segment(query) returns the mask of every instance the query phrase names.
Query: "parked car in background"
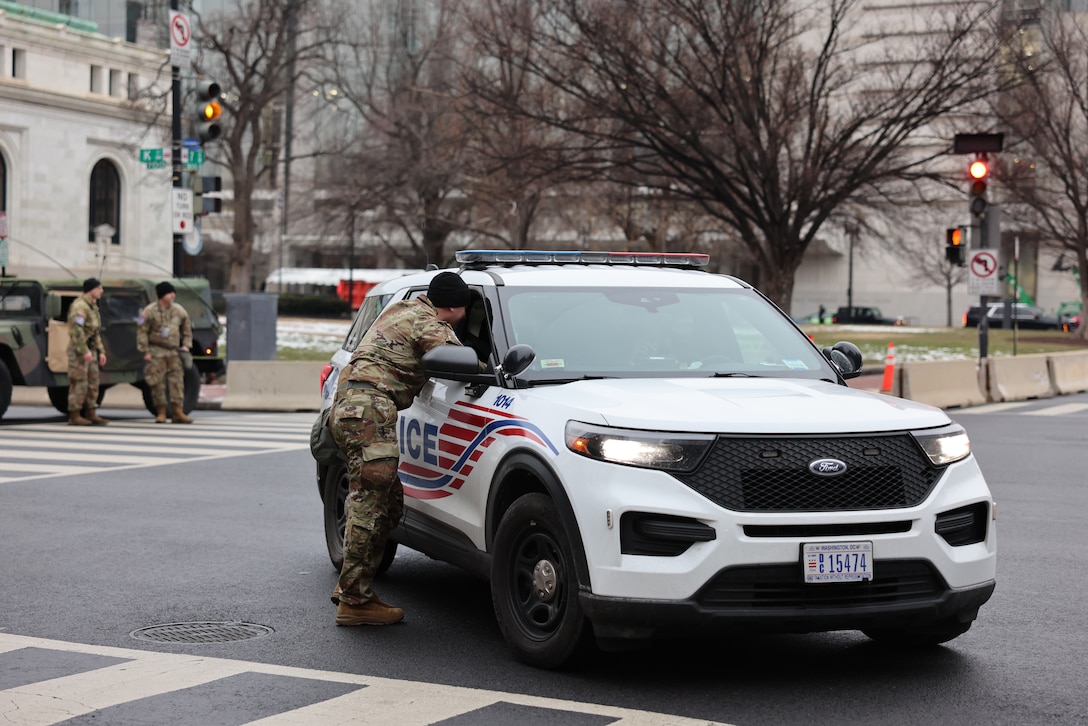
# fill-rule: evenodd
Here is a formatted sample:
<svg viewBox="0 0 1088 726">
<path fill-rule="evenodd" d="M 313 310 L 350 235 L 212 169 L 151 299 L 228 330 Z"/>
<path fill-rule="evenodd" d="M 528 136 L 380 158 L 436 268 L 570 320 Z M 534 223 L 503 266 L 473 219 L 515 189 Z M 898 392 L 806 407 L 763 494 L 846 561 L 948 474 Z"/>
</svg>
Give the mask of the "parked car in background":
<svg viewBox="0 0 1088 726">
<path fill-rule="evenodd" d="M 879 308 L 870 306 L 839 307 L 832 317 L 832 323 L 841 324 L 899 325 L 903 323 L 902 319 L 885 317 Z"/>
<path fill-rule="evenodd" d="M 1000 301 L 988 303 L 987 312 L 988 327 L 1000 329 L 1006 327 L 1006 322 L 1011 329 L 1014 325 L 1020 329 L 1049 330 L 1062 330 L 1066 323 L 1057 316 L 1048 314 L 1041 308 L 1023 303 L 1014 303 L 1009 306 L 1008 315 L 1006 313 L 1006 304 Z M 973 305 L 968 308 L 963 317 L 964 327 L 973 327 L 979 324 L 979 305 Z M 1073 329 L 1076 325 L 1071 325 L 1069 329 Z"/>
<path fill-rule="evenodd" d="M 1007 306 L 1003 303 L 996 303 L 991 305 L 987 314 L 990 328 L 1017 327 L 1024 329 L 1034 329 L 1061 330 L 1063 326 L 1056 315 L 1047 314 L 1043 309 L 1023 303 L 1015 303 Z"/>
</svg>

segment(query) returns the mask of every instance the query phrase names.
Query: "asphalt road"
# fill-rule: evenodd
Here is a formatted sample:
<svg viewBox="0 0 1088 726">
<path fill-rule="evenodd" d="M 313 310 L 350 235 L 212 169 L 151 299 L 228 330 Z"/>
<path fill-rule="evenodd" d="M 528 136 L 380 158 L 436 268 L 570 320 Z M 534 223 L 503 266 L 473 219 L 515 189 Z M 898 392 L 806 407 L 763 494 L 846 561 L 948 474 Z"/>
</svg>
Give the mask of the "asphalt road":
<svg viewBox="0 0 1088 726">
<path fill-rule="evenodd" d="M 1084 687 L 1088 638 L 1088 614 L 1083 606 L 1088 568 L 1088 493 L 1082 473 L 1088 469 L 1088 395 L 950 413 L 966 427 L 998 503 L 999 574 L 997 591 L 971 631 L 946 646 L 918 653 L 879 648 L 859 633 L 691 639 L 624 654 L 595 653 L 573 668 L 552 672 L 525 667 L 512 658 L 494 622 L 487 583 L 403 549 L 379 588 L 383 598 L 407 609 L 406 624 L 385 628 L 337 629 L 328 595 L 337 577 L 325 554 L 318 493 L 305 441 L 290 440 L 308 427 L 304 415 L 198 411 L 193 427 L 153 426 L 145 411 L 106 410 L 119 421 L 106 432 L 134 436 L 129 454 L 153 463 L 97 465 L 105 470 L 3 480 L 3 451 L 21 440 L 55 439 L 62 443 L 39 466 L 79 465 L 102 451 L 62 445 L 73 434 L 53 411 L 16 406 L 0 423 L 0 646 L 6 636 L 28 636 L 72 644 L 267 664 L 402 681 L 419 700 L 436 684 L 499 692 L 503 703 L 533 697 L 651 712 L 641 723 L 665 723 L 662 713 L 708 722 L 744 724 L 1088 724 L 1088 699 Z M 168 644 L 138 640 L 131 633 L 147 626 L 197 622 L 261 624 L 272 631 L 263 636 L 230 642 Z M 499 709 L 441 723 L 612 723 L 540 710 L 516 713 Z M 315 691 L 295 691 L 252 679 L 237 682 L 254 702 L 302 705 Z M 173 723 L 210 723 L 195 703 L 174 700 Z M 20 722 L 6 704 L 12 665 L 0 657 L 0 717 Z M 139 715 L 108 712 L 98 723 L 144 723 Z M 343 715 L 340 722 L 367 722 L 366 711 Z M 339 695 L 326 676 L 320 694 Z M 253 437 L 244 452 L 230 437 Z"/>
</svg>

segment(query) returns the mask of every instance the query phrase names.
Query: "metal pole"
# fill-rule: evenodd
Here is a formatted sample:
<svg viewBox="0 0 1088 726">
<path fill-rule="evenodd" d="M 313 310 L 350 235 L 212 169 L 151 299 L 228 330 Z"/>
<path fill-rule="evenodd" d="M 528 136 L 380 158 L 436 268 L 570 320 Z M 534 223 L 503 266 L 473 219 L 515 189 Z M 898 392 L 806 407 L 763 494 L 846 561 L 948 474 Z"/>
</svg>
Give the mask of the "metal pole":
<svg viewBox="0 0 1088 726">
<path fill-rule="evenodd" d="M 852 299 L 853 278 L 854 264 L 854 249 L 858 234 L 857 225 L 851 224 L 848 229 L 849 243 L 848 270 L 847 307 L 850 315 L 853 319 L 854 313 Z"/>
<path fill-rule="evenodd" d="M 182 170 L 181 89 L 180 68 L 173 64 L 172 69 L 171 111 L 172 115 L 172 149 L 171 153 L 172 181 L 173 188 L 182 188 Z M 183 240 L 181 234 L 174 234 L 172 247 L 173 259 L 173 273 L 174 277 L 181 277 L 183 270 L 183 259 L 184 255 Z M 170 0 L 170 10 L 179 11 L 179 0 Z"/>
<path fill-rule="evenodd" d="M 284 117 L 284 145 L 283 150 L 284 164 L 281 220 L 281 232 L 279 250 L 279 266 L 281 278 L 281 293 L 282 291 L 282 271 L 284 267 L 284 250 L 288 229 L 288 218 L 290 183 L 290 169 L 292 149 L 293 108 L 295 63 L 295 54 L 297 30 L 297 0 L 287 0 L 286 10 L 288 67 Z"/>
</svg>

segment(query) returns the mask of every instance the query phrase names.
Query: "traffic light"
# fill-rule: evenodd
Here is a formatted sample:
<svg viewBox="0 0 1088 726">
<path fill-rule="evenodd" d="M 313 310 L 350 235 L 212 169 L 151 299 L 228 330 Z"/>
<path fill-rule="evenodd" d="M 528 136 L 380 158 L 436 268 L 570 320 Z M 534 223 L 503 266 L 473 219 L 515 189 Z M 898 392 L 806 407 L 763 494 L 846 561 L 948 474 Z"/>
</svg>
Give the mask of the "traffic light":
<svg viewBox="0 0 1088 726">
<path fill-rule="evenodd" d="M 946 258 L 948 262 L 961 266 L 965 265 L 966 257 L 966 252 L 964 242 L 964 232 L 962 228 L 951 228 L 946 230 Z"/>
<path fill-rule="evenodd" d="M 976 158 L 970 165 L 968 171 L 970 181 L 969 196 L 969 209 L 972 215 L 978 218 L 983 217 L 987 204 L 986 194 L 989 171 L 988 164 L 984 158 Z"/>
<path fill-rule="evenodd" d="M 218 139 L 222 134 L 222 126 L 220 120 L 222 113 L 222 107 L 218 100 L 221 94 L 221 88 L 219 84 L 213 81 L 198 81 L 196 89 L 197 101 L 198 99 L 196 130 L 201 144 Z"/>
</svg>

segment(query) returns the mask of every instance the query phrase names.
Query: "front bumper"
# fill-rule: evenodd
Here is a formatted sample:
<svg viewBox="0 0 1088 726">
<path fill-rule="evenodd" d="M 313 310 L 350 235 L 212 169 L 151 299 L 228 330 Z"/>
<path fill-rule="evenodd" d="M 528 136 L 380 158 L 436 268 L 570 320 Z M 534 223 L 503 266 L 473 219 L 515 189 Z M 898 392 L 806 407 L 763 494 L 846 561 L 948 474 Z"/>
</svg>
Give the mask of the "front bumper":
<svg viewBox="0 0 1088 726">
<path fill-rule="evenodd" d="M 690 598 L 679 600 L 652 600 L 610 597 L 584 592 L 580 595 L 581 605 L 599 638 L 630 639 L 735 630 L 788 633 L 919 627 L 947 619 L 968 622 L 975 619 L 979 608 L 990 599 L 997 583 L 993 580 L 962 588 L 950 588 L 930 564 L 921 560 L 881 561 L 877 564 L 878 578 L 872 582 L 833 584 L 805 584 L 799 579 L 797 564 L 727 567 Z"/>
</svg>

